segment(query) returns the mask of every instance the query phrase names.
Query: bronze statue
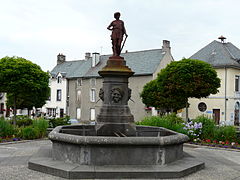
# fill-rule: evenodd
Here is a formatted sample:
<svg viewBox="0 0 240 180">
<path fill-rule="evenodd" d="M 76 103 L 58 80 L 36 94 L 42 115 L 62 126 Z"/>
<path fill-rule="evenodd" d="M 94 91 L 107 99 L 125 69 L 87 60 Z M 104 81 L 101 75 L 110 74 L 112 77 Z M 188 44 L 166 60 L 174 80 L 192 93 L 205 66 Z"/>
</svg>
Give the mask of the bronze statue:
<svg viewBox="0 0 240 180">
<path fill-rule="evenodd" d="M 123 47 L 124 46 L 121 46 L 123 39 L 124 33 L 127 39 L 128 36 L 123 22 L 123 21 L 119 19 L 121 14 L 119 12 L 115 12 L 117 13 L 114 13 L 114 18 L 117 20 L 112 21 L 110 25 L 107 28 L 107 29 L 112 31 L 111 37 L 112 43 L 113 56 L 119 56 Z"/>
</svg>

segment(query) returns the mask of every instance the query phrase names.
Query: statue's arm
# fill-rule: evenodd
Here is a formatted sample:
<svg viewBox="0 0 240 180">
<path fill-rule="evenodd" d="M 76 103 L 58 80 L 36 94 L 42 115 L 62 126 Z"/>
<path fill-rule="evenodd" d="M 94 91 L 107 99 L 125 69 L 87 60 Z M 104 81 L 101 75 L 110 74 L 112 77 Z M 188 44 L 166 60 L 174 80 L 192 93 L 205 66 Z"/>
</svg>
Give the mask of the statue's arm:
<svg viewBox="0 0 240 180">
<path fill-rule="evenodd" d="M 109 30 L 113 30 L 113 26 L 112 23 L 106 28 Z"/>
<path fill-rule="evenodd" d="M 123 32 L 126 36 L 127 37 L 128 37 L 124 23 L 123 21 Z"/>
</svg>

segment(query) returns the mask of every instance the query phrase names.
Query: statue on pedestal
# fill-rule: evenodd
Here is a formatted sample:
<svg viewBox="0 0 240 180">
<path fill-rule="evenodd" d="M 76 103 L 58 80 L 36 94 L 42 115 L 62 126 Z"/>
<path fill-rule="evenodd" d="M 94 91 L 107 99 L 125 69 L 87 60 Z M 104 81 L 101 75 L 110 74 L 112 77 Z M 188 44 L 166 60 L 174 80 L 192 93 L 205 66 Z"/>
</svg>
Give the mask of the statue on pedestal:
<svg viewBox="0 0 240 180">
<path fill-rule="evenodd" d="M 121 52 L 121 51 L 128 36 L 126 32 L 125 26 L 123 21 L 119 19 L 121 14 L 119 12 L 115 12 L 117 13 L 114 13 L 114 18 L 117 20 L 112 21 L 110 25 L 107 28 L 107 29 L 112 31 L 111 37 L 112 43 L 113 56 L 120 56 Z M 123 46 L 122 44 L 124 34 L 126 37 L 124 41 Z"/>
</svg>

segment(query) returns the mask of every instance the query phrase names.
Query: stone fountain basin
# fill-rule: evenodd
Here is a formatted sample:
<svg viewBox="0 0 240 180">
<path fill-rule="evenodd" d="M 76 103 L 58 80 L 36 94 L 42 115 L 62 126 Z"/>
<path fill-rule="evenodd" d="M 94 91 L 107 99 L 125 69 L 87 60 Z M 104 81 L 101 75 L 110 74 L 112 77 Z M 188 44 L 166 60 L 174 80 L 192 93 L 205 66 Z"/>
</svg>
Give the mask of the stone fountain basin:
<svg viewBox="0 0 240 180">
<path fill-rule="evenodd" d="M 126 178 L 135 179 L 159 179 L 180 178 L 204 168 L 204 163 L 183 152 L 183 143 L 188 140 L 188 136 L 160 127 L 156 127 L 136 126 L 136 137 L 123 137 L 101 136 L 96 136 L 95 126 L 91 125 L 72 125 L 70 126 L 61 126 L 57 127 L 49 134 L 49 138 L 52 142 L 52 145 L 40 148 L 36 154 L 29 159 L 28 166 L 30 169 L 70 179 L 122 179 Z"/>
<path fill-rule="evenodd" d="M 81 165 L 96 165 L 98 166 L 105 165 L 164 165 L 182 158 L 183 156 L 183 143 L 189 140 L 188 136 L 160 127 L 136 126 L 136 137 L 130 137 L 96 136 L 95 125 L 73 125 L 69 126 L 61 126 L 57 127 L 49 134 L 49 138 L 52 142 L 52 159 L 69 163 L 75 163 Z"/>
</svg>

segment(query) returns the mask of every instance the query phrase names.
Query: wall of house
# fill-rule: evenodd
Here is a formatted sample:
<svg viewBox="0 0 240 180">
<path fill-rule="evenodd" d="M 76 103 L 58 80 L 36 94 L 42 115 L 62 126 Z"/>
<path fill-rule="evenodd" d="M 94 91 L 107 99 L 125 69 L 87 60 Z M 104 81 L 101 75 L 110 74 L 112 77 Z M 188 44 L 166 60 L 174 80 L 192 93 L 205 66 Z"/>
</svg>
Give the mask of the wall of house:
<svg viewBox="0 0 240 180">
<path fill-rule="evenodd" d="M 240 69 L 229 68 L 225 69 L 223 68 L 219 69 L 216 69 L 218 76 L 221 80 L 221 86 L 219 89 L 219 93 L 215 94 L 216 95 L 211 95 L 207 98 L 195 99 L 197 98 L 189 98 L 190 107 L 189 108 L 189 118 L 192 119 L 196 118 L 198 116 L 203 114 L 207 115 L 211 117 L 213 116 L 213 109 L 220 109 L 220 124 L 234 125 L 235 109 L 236 102 L 240 102 L 240 94 L 235 92 L 235 75 L 240 75 Z M 198 108 L 198 104 L 201 102 L 205 102 L 207 106 L 207 110 L 204 112 L 200 112 Z M 226 95 L 225 92 L 225 87 L 226 89 Z M 226 87 L 225 85 L 226 82 Z"/>
<path fill-rule="evenodd" d="M 140 95 L 143 89 L 143 86 L 148 82 L 152 80 L 152 76 L 150 75 L 148 76 L 134 76 L 129 78 L 129 86 L 132 90 L 132 94 L 131 99 L 134 101 L 129 100 L 128 104 L 133 115 L 134 115 L 134 119 L 135 121 L 139 121 L 143 119 L 146 116 L 151 115 L 151 111 L 149 111 L 145 110 L 145 106 L 142 102 Z"/>
<path fill-rule="evenodd" d="M 81 85 L 78 85 L 77 81 L 79 81 L 77 79 L 73 79 L 69 80 L 69 115 L 73 118 L 77 119 L 81 121 L 86 121 L 90 120 L 90 109 L 95 109 L 95 115 L 99 114 L 99 110 L 101 105 L 101 101 L 98 96 L 100 88 L 102 87 L 102 79 L 100 78 L 84 78 Z M 95 90 L 95 101 L 91 102 L 90 97 L 91 89 Z M 77 116 L 77 112 L 80 107 L 81 114 L 80 118 L 78 117 Z M 80 90 L 81 94 L 79 98 L 79 93 L 78 93 Z M 93 83 L 94 80 L 97 83 Z"/>
<path fill-rule="evenodd" d="M 162 70 L 161 69 L 165 68 L 167 65 L 168 64 L 172 62 L 173 60 L 174 62 L 174 60 L 171 54 L 170 49 L 168 49 L 164 52 L 162 52 L 166 54 L 164 56 L 160 62 L 160 63 L 153 75 L 153 79 L 154 79 L 156 78 L 158 73 Z"/>
</svg>

